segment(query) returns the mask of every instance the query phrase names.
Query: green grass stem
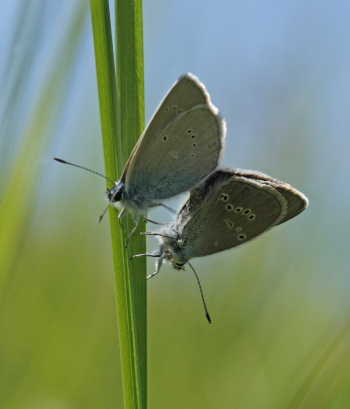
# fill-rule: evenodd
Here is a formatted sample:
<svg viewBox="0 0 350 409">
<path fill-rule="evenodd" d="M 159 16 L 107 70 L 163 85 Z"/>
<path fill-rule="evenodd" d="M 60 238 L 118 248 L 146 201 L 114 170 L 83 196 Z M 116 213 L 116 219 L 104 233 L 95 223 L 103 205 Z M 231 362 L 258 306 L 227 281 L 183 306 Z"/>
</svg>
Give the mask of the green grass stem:
<svg viewBox="0 0 350 409">
<path fill-rule="evenodd" d="M 106 174 L 118 181 L 127 160 L 144 127 L 143 57 L 142 26 L 142 3 L 138 0 L 134 2 L 120 1 L 115 2 L 116 21 L 116 58 L 114 59 L 111 27 L 108 1 L 100 0 L 90 0 L 91 8 L 101 122 Z M 125 249 L 126 240 L 134 224 L 131 216 L 124 217 L 120 225 L 116 213 L 110 208 L 110 222 L 115 274 L 118 319 L 122 366 L 124 397 L 124 405 L 126 409 L 146 408 L 147 402 L 147 327 L 146 260 L 142 258 L 130 261 L 131 255 L 145 252 L 145 238 L 137 233 L 145 229 L 144 222 L 140 221 L 139 228 L 131 238 L 129 248 Z M 116 60 L 116 70 L 114 65 Z"/>
</svg>

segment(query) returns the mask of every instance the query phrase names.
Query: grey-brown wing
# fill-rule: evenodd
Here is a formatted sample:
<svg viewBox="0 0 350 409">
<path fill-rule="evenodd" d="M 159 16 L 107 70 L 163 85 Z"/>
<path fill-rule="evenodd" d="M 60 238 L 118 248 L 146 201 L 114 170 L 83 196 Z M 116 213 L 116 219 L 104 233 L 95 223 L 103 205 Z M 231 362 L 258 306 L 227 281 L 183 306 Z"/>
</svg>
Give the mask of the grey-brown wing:
<svg viewBox="0 0 350 409">
<path fill-rule="evenodd" d="M 202 103 L 206 104 L 210 99 L 205 87 L 198 79 L 198 78 L 189 73 L 182 76 L 175 82 L 158 107 L 146 128 L 140 137 L 131 154 L 125 167 L 122 178 L 126 179 L 126 175 L 142 141 L 148 144 L 155 133 L 164 128 L 178 116 L 182 111 L 189 109 L 198 104 Z"/>
<path fill-rule="evenodd" d="M 306 196 L 299 191 L 288 184 L 279 180 L 272 178 L 269 176 L 260 172 L 240 169 L 236 169 L 234 174 L 241 176 L 264 183 L 266 183 L 273 187 L 280 193 L 283 195 L 287 202 L 287 212 L 285 216 L 278 224 L 283 223 L 292 218 L 296 216 L 306 209 L 308 205 L 308 200 Z"/>
<path fill-rule="evenodd" d="M 189 258 L 203 256 L 226 250 L 244 243 L 263 233 L 280 222 L 286 214 L 287 204 L 283 195 L 267 184 L 236 175 L 231 171 L 217 171 L 218 183 L 213 175 L 209 193 L 204 194 L 203 201 L 198 200 L 184 220 L 184 225 L 182 231 L 182 238 L 185 244 L 185 250 Z"/>
<path fill-rule="evenodd" d="M 226 130 L 225 124 L 218 111 L 211 103 L 209 95 L 195 76 L 188 74 L 179 79 L 164 99 L 135 148 L 124 171 L 128 194 L 158 200 L 167 198 L 187 190 L 203 179 L 217 166 L 222 149 Z"/>
</svg>

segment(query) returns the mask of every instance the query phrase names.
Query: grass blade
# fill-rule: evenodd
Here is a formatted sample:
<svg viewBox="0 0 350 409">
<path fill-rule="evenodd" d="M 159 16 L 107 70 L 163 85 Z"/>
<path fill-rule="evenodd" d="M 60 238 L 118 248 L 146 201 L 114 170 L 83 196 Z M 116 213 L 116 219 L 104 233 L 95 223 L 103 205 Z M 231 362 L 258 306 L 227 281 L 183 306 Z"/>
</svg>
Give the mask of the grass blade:
<svg viewBox="0 0 350 409">
<path fill-rule="evenodd" d="M 143 58 L 142 43 L 142 10 L 140 0 L 133 3 L 122 1 L 116 1 L 116 73 L 114 67 L 114 60 L 108 1 L 90 0 L 93 29 L 100 108 L 101 122 L 106 174 L 117 180 L 144 126 Z M 114 211 L 110 208 L 110 218 L 112 245 L 114 261 L 120 344 L 121 352 L 125 408 L 146 408 L 147 400 L 147 356 L 146 261 L 140 258 L 132 262 L 129 261 L 131 255 L 145 252 L 145 238 L 137 233 L 144 228 L 144 223 L 140 221 L 140 227 L 133 235 L 128 249 L 124 249 L 126 240 L 134 224 L 130 216 L 124 219 L 121 226 Z"/>
</svg>

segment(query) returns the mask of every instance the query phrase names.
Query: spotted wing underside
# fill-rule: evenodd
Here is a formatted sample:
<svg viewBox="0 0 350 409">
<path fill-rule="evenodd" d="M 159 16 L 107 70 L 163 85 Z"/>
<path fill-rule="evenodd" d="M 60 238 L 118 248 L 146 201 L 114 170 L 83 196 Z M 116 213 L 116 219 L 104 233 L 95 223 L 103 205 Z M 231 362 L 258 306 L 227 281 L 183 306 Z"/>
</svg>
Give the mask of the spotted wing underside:
<svg viewBox="0 0 350 409">
<path fill-rule="evenodd" d="M 221 117 L 216 107 L 211 103 L 210 98 L 203 84 L 195 77 L 187 73 L 178 80 L 160 105 L 133 151 L 124 172 L 124 177 L 128 193 L 132 196 L 137 196 L 152 200 L 159 200 L 174 196 L 189 189 L 198 183 L 217 167 L 222 149 L 226 130 L 224 121 Z"/>
<path fill-rule="evenodd" d="M 287 213 L 287 202 L 283 195 L 270 185 L 238 175 L 233 171 L 221 170 L 215 172 L 204 182 L 204 186 L 198 186 L 193 190 L 187 203 L 182 208 L 177 222 L 182 224 L 182 238 L 185 244 L 185 249 L 189 258 L 203 256 L 229 249 L 244 243 L 258 236 L 282 221 Z"/>
<path fill-rule="evenodd" d="M 292 218 L 296 216 L 306 209 L 308 205 L 308 200 L 305 195 L 290 185 L 284 182 L 280 181 L 260 172 L 240 169 L 236 169 L 234 174 L 253 180 L 257 181 L 260 183 L 265 183 L 273 187 L 280 193 L 283 195 L 287 202 L 287 212 L 283 219 L 277 224 L 283 223 Z"/>
</svg>

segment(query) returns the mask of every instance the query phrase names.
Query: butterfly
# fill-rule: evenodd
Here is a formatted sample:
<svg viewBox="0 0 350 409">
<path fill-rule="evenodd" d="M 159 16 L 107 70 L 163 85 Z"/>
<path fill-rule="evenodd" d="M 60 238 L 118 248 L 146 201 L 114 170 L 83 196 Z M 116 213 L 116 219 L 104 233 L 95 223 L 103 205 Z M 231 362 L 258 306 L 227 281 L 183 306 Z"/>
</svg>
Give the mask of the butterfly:
<svg viewBox="0 0 350 409">
<path fill-rule="evenodd" d="M 153 253 L 140 254 L 133 257 L 146 255 L 158 258 L 155 272 L 146 278 L 150 278 L 159 272 L 163 261 L 170 262 L 175 269 L 183 269 L 185 264 L 192 258 L 205 256 L 227 250 L 250 241 L 273 227 L 283 223 L 301 213 L 308 205 L 308 199 L 300 192 L 288 184 L 272 178 L 260 172 L 237 169 L 219 169 L 214 172 L 190 191 L 189 197 L 179 211 L 175 222 L 163 224 L 159 232 L 148 231 L 143 234 L 159 236 L 160 248 Z"/>
<path fill-rule="evenodd" d="M 106 192 L 106 200 L 109 205 L 120 208 L 119 218 L 128 213 L 132 213 L 135 223 L 135 230 L 138 224 L 138 215 L 147 213 L 148 209 L 160 205 L 165 206 L 162 201 L 186 191 L 196 185 L 216 168 L 223 150 L 226 131 L 226 125 L 218 110 L 211 102 L 210 97 L 204 85 L 194 76 L 188 73 L 180 77 L 167 94 L 135 146 L 129 158 L 119 181 L 115 182 L 96 172 L 92 172 L 104 177 L 113 183 L 113 187 Z M 55 158 L 57 161 L 90 170 L 60 159 Z M 99 222 L 108 208 L 100 215 Z"/>
</svg>

